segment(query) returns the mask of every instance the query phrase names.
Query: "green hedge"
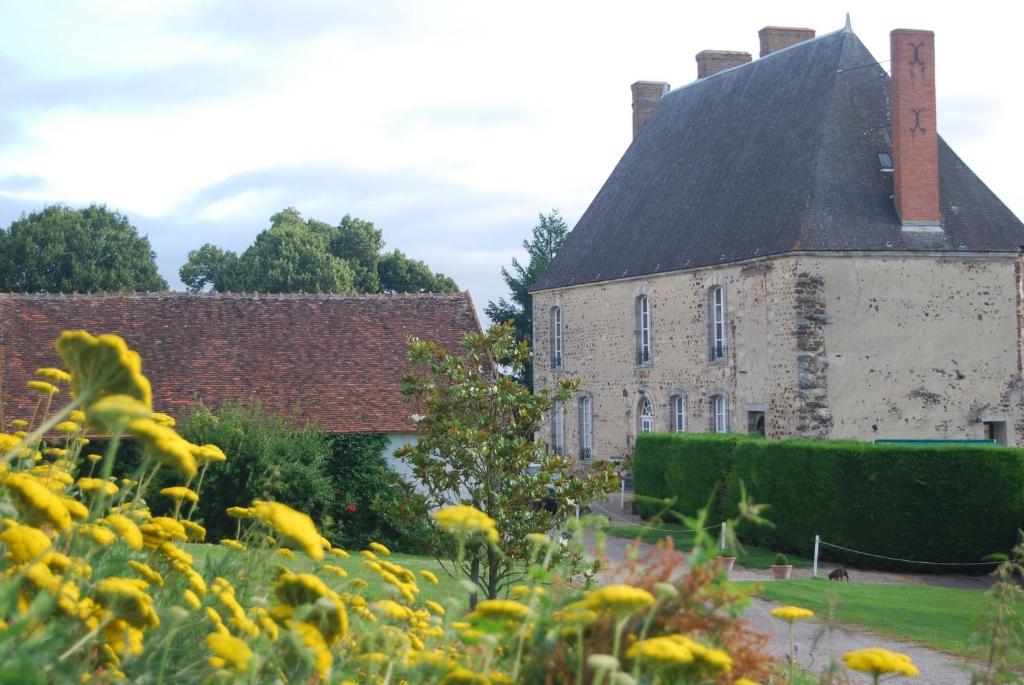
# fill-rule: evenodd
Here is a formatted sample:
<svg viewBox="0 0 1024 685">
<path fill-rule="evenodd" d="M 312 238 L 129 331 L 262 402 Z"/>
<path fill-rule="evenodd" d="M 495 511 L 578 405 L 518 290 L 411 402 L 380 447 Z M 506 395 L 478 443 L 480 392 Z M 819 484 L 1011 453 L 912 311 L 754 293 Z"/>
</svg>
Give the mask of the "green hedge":
<svg viewBox="0 0 1024 685">
<path fill-rule="evenodd" d="M 675 510 L 689 515 L 705 504 L 715 487 L 719 493 L 711 508 L 712 521 L 735 514 L 741 482 L 755 502 L 769 504 L 766 516 L 774 527 L 741 527 L 741 540 L 778 550 L 810 555 L 816 533 L 829 543 L 886 556 L 923 561 L 977 561 L 989 553 L 1008 551 L 1024 523 L 1024 450 L 982 446 L 923 446 L 875 445 L 850 441 L 766 440 L 694 434 L 640 436 L 635 455 L 636 495 L 675 498 Z M 876 560 L 823 548 L 823 554 L 861 566 L 893 566 Z"/>
</svg>

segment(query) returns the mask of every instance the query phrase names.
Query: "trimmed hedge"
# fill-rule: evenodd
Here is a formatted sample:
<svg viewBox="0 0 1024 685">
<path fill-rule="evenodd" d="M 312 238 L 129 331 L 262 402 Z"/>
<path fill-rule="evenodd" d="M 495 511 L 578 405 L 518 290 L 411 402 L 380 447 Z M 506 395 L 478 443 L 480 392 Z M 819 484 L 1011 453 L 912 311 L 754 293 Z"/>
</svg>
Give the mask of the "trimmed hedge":
<svg viewBox="0 0 1024 685">
<path fill-rule="evenodd" d="M 675 510 L 688 515 L 705 505 L 714 487 L 719 489 L 711 510 L 711 521 L 735 514 L 742 483 L 754 501 L 770 505 L 766 515 L 775 527 L 744 525 L 738 534 L 746 542 L 807 555 L 812 553 L 815 533 L 829 543 L 886 556 L 923 561 L 977 561 L 989 553 L 1008 551 L 1024 523 L 1024 450 L 1000 447 L 951 445 L 906 446 L 869 444 L 850 441 L 792 440 L 768 441 L 740 436 L 680 435 L 641 436 L 637 443 L 635 462 L 637 496 L 676 497 Z M 823 554 L 862 566 L 892 567 L 884 562 L 825 548 Z"/>
</svg>

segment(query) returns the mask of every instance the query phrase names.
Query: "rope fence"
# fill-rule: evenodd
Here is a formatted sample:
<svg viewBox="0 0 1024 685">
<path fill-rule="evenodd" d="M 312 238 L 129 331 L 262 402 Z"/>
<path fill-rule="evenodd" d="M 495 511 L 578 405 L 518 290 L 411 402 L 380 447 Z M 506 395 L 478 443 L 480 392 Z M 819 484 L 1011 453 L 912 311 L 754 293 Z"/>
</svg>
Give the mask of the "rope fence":
<svg viewBox="0 0 1024 685">
<path fill-rule="evenodd" d="M 890 561 L 911 564 L 942 567 L 970 567 L 999 565 L 1002 561 L 974 562 L 935 562 L 904 559 L 866 552 L 838 545 L 821 540 L 820 536 L 816 535 L 814 546 L 813 569 L 813 576 L 818 577 L 819 547 L 824 546 L 863 556 Z"/>
</svg>

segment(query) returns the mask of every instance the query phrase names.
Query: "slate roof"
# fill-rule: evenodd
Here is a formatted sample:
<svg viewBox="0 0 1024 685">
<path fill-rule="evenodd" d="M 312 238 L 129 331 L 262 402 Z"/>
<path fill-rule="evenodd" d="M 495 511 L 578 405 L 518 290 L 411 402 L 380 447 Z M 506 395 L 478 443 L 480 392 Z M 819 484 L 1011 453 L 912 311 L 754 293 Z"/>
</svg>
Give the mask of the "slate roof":
<svg viewBox="0 0 1024 685">
<path fill-rule="evenodd" d="M 257 398 L 268 411 L 296 417 L 301 423 L 310 422 L 331 433 L 384 432 L 412 432 L 416 428 L 409 418 L 416 410 L 400 393 L 401 375 L 413 369 L 407 360 L 407 337 L 412 336 L 434 340 L 450 351 L 458 353 L 463 335 L 480 330 L 471 298 L 466 294 L 380 295 L 265 295 L 160 293 L 93 295 L 0 295 L 0 416 L 29 418 L 36 403 L 24 385 L 38 367 L 62 365 L 52 343 L 63 329 L 84 329 L 94 333 L 118 333 L 143 357 L 143 371 L 154 387 L 154 408 L 181 419 L 196 399 L 214 407 L 229 399 L 247 401 Z"/>
<path fill-rule="evenodd" d="M 956 251 L 1016 253 L 1024 243 L 1024 225 L 939 138 L 940 192 L 945 232 L 932 236 L 902 232 L 892 199 L 892 174 L 881 173 L 877 153 L 890 152 L 889 77 L 852 31 L 843 30 L 815 38 L 669 92 L 658 105 L 575 227 L 553 263 L 531 291 L 721 264 L 794 251 Z"/>
</svg>

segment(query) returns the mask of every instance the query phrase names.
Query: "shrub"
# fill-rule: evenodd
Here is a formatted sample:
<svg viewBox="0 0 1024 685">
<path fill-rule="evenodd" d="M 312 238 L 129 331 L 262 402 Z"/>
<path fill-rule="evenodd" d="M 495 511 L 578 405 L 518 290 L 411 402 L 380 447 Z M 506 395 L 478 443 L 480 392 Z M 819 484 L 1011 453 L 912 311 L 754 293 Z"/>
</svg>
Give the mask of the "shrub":
<svg viewBox="0 0 1024 685">
<path fill-rule="evenodd" d="M 790 565 L 786 554 L 779 553 L 774 556 L 773 561 L 773 565 L 777 566 L 781 566 Z"/>
<path fill-rule="evenodd" d="M 812 553 L 815 534 L 829 543 L 879 555 L 921 561 L 976 562 L 989 553 L 1006 551 L 1013 545 L 1017 531 L 1024 523 L 1024 450 L 990 446 L 940 445 L 911 446 L 797 439 L 777 441 L 697 435 L 658 435 L 639 438 L 636 452 L 637 494 L 677 498 L 676 509 L 688 515 L 718 488 L 710 520 L 720 520 L 734 511 L 742 484 L 754 500 L 770 505 L 766 515 L 773 527 L 744 525 L 738 532 L 744 541 L 808 555 Z M 893 566 L 887 562 L 823 547 L 821 553 L 865 566 Z"/>
</svg>

